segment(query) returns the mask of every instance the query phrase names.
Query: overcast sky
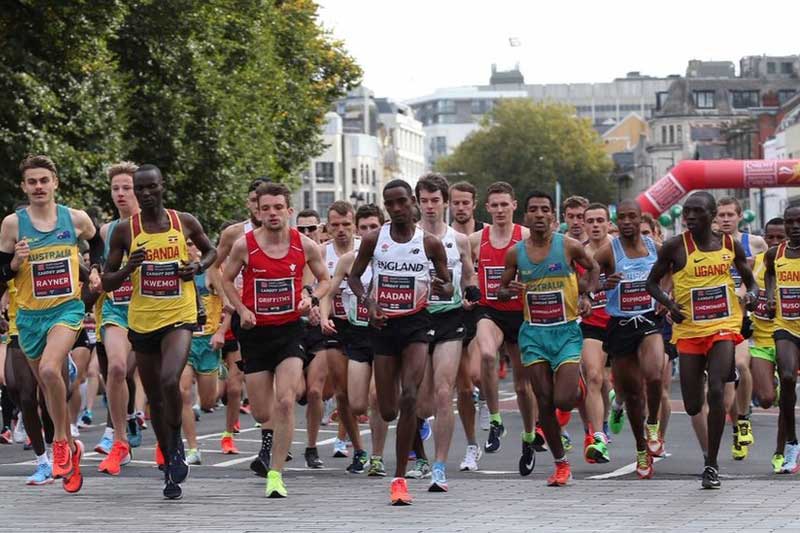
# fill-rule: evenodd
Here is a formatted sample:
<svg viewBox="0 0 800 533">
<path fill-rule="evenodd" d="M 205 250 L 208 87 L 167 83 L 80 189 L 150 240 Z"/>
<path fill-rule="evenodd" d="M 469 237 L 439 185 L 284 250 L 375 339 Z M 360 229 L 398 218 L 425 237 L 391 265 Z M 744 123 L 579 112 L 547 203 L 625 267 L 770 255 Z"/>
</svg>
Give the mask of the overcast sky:
<svg viewBox="0 0 800 533">
<path fill-rule="evenodd" d="M 736 64 L 745 55 L 787 55 L 800 53 L 800 0 L 784 0 L 761 2 L 734 0 L 672 0 L 660 2 L 637 0 L 578 1 L 560 0 L 320 0 L 320 22 L 342 40 L 364 70 L 364 84 L 378 96 L 404 99 L 428 94 L 437 88 L 488 83 L 492 62 L 507 68 L 519 62 L 527 83 L 607 82 L 632 70 L 655 76 L 684 73 L 688 59 L 729 60 Z M 508 43 L 512 39 L 519 45 L 514 47 Z"/>
</svg>

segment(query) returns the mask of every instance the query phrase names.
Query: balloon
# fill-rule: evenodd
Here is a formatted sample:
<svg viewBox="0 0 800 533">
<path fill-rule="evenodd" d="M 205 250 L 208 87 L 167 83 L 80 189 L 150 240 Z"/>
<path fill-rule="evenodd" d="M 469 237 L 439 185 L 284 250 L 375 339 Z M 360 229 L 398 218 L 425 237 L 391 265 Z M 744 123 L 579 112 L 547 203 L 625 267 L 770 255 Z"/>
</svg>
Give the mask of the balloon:
<svg viewBox="0 0 800 533">
<path fill-rule="evenodd" d="M 679 218 L 682 214 L 682 206 L 678 205 L 673 205 L 669 211 L 670 213 L 674 220 L 675 219 Z"/>
<path fill-rule="evenodd" d="M 753 211 L 749 209 L 745 209 L 743 213 L 743 219 L 746 223 L 750 223 L 754 221 L 756 216 L 754 212 Z"/>
<path fill-rule="evenodd" d="M 659 216 L 659 223 L 664 227 L 671 227 L 674 221 L 670 213 L 663 213 L 663 214 Z"/>
<path fill-rule="evenodd" d="M 568 227 L 567 223 L 563 222 L 559 225 L 559 229 L 558 232 L 563 234 L 564 232 L 565 234 L 568 228 Z"/>
</svg>

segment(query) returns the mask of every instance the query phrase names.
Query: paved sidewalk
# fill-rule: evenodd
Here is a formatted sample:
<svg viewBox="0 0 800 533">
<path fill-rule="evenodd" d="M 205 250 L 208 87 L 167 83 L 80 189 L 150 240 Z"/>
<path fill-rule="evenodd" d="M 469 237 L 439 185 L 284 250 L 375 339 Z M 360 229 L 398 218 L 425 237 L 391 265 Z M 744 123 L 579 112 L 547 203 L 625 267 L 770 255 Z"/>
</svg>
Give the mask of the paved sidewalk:
<svg viewBox="0 0 800 533">
<path fill-rule="evenodd" d="M 604 482 L 579 480 L 569 487 L 551 488 L 544 486 L 543 473 L 530 479 L 459 479 L 448 494 L 426 493 L 427 482 L 408 482 L 416 503 L 408 509 L 388 506 L 388 479 L 379 480 L 344 476 L 313 477 L 286 475 L 290 497 L 284 501 L 263 498 L 263 481 L 254 477 L 240 480 L 188 479 L 182 502 L 162 501 L 158 478 L 89 478 L 79 495 L 66 495 L 58 484 L 42 488 L 25 487 L 20 477 L 0 477 L 0 531 L 56 531 L 60 533 L 116 530 L 166 533 L 198 531 L 228 533 L 259 531 L 325 532 L 376 531 L 497 532 L 598 531 L 613 532 L 666 531 L 762 532 L 800 530 L 800 513 L 785 513 L 786 509 L 798 509 L 797 483 L 785 477 L 773 481 L 723 480 L 722 491 L 701 491 L 698 479 Z"/>
</svg>

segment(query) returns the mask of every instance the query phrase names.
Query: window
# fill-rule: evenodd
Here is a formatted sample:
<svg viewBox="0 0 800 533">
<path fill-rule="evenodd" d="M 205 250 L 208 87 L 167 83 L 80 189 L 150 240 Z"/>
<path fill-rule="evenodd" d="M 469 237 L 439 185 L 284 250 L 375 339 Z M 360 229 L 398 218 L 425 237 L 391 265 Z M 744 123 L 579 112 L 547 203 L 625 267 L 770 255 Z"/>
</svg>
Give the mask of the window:
<svg viewBox="0 0 800 533">
<path fill-rule="evenodd" d="M 438 155 L 442 155 L 446 154 L 447 146 L 446 137 L 442 136 L 438 136 L 434 138 L 434 153 Z"/>
<path fill-rule="evenodd" d="M 351 170 L 352 180 L 352 184 L 355 185 L 357 184 L 357 171 L 355 167 L 354 166 Z"/>
<path fill-rule="evenodd" d="M 661 130 L 661 143 L 663 144 L 667 144 L 667 127 L 662 125 Z"/>
<path fill-rule="evenodd" d="M 776 72 L 776 66 L 774 62 L 768 62 L 767 65 L 767 73 L 770 74 L 775 74 Z"/>
<path fill-rule="evenodd" d="M 374 168 L 372 171 L 372 186 L 375 187 L 377 183 L 376 180 L 376 171 Z"/>
<path fill-rule="evenodd" d="M 455 113 L 456 109 L 455 100 L 438 100 L 436 103 L 436 113 Z"/>
<path fill-rule="evenodd" d="M 319 183 L 334 183 L 334 162 L 316 162 L 315 166 L 316 182 Z"/>
<path fill-rule="evenodd" d="M 732 91 L 732 104 L 734 109 L 742 109 L 755 107 L 759 107 L 760 103 L 759 92 L 758 90 L 742 90 L 738 91 Z"/>
<path fill-rule="evenodd" d="M 485 113 L 485 101 L 483 100 L 475 99 L 471 101 L 471 113 L 478 115 Z"/>
<path fill-rule="evenodd" d="M 783 105 L 785 103 L 789 100 L 796 94 L 796 90 L 792 89 L 784 89 L 778 91 L 778 96 L 779 104 Z"/>
<path fill-rule="evenodd" d="M 364 170 L 364 166 L 362 163 L 360 166 L 360 173 L 359 171 L 360 180 L 359 180 L 361 184 L 364 184 L 364 174 L 365 174 Z"/>
<path fill-rule="evenodd" d="M 683 138 L 682 125 L 677 125 L 676 128 L 676 141 L 679 145 L 683 143 Z"/>
<path fill-rule="evenodd" d="M 670 125 L 669 128 L 669 144 L 674 144 L 675 142 L 675 132 L 674 125 Z"/>
<path fill-rule="evenodd" d="M 316 201 L 317 205 L 316 208 L 319 213 L 327 213 L 331 204 L 335 202 L 335 193 L 326 191 L 320 191 L 316 193 Z"/>
<path fill-rule="evenodd" d="M 707 90 L 700 90 L 698 91 L 693 91 L 693 99 L 695 106 L 699 109 L 713 109 L 715 106 L 715 92 Z"/>
<path fill-rule="evenodd" d="M 793 64 L 790 62 L 782 62 L 781 65 L 781 74 L 792 74 L 793 70 Z"/>
<path fill-rule="evenodd" d="M 311 192 L 309 191 L 303 191 L 303 209 L 310 209 L 312 208 L 311 201 Z"/>
</svg>

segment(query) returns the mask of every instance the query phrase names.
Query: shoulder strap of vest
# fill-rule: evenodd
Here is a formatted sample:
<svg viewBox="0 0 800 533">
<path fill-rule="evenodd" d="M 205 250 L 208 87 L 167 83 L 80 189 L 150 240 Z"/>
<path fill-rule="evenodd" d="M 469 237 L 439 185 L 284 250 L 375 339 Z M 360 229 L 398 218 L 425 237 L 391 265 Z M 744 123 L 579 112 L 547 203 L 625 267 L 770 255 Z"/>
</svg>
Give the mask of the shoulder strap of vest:
<svg viewBox="0 0 800 533">
<path fill-rule="evenodd" d="M 731 235 L 725 234 L 723 237 L 723 247 L 733 252 L 735 249 L 733 239 Z"/>
<path fill-rule="evenodd" d="M 784 242 L 779 244 L 776 254 L 776 260 L 784 257 L 785 253 L 786 243 Z"/>
<path fill-rule="evenodd" d="M 182 228 L 179 216 L 175 210 L 171 209 L 167 209 L 167 211 L 170 221 L 172 229 L 177 230 L 175 231 L 181 232 Z"/>
<path fill-rule="evenodd" d="M 696 246 L 690 232 L 687 229 L 682 235 L 686 252 L 687 257 L 696 250 Z"/>
<path fill-rule="evenodd" d="M 131 242 L 142 232 L 141 213 L 137 213 L 130 218 L 131 232 Z"/>
</svg>

